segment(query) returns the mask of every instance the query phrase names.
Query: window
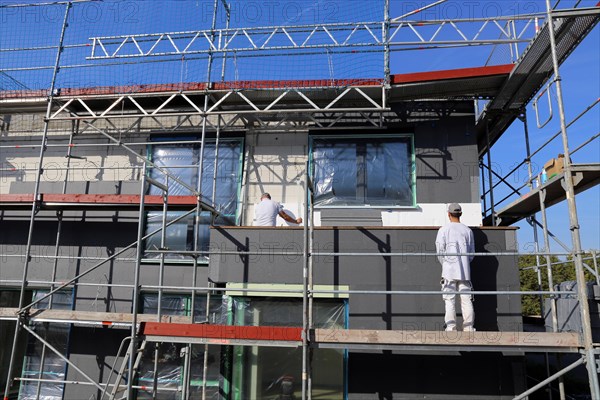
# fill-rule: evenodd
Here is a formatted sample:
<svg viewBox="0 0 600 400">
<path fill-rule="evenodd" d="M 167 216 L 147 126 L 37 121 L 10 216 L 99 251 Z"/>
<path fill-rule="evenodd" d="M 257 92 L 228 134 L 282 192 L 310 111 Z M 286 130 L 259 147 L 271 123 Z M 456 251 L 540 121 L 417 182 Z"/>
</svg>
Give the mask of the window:
<svg viewBox="0 0 600 400">
<path fill-rule="evenodd" d="M 315 188 L 315 206 L 377 206 L 394 207 L 415 205 L 415 181 L 414 154 L 412 136 L 394 135 L 395 136 L 355 137 L 316 136 L 312 140 L 312 172 Z"/>
<path fill-rule="evenodd" d="M 192 344 L 190 350 L 189 361 L 190 398 L 201 398 L 203 384 L 208 399 L 299 399 L 301 395 L 301 380 L 302 348 L 254 346 L 229 346 Z M 209 324 L 254 326 L 279 326 L 300 327 L 302 323 L 302 298 L 215 295 L 210 297 Z M 154 360 L 159 360 L 156 372 L 157 400 L 181 400 L 182 394 L 176 390 L 183 386 L 185 377 L 184 371 L 187 345 L 182 343 L 163 342 L 155 346 L 151 342 L 146 345 L 139 368 L 138 384 L 152 388 L 154 379 Z M 313 378 L 313 394 L 314 398 L 345 399 L 347 356 L 345 350 L 331 349 L 315 349 L 312 358 Z M 314 300 L 313 311 L 315 327 L 320 328 L 347 329 L 347 302 L 342 299 L 327 299 L 319 298 Z M 164 315 L 190 315 L 190 295 L 166 294 L 162 297 L 161 306 Z M 158 305 L 157 294 L 145 292 L 141 299 L 141 311 L 146 314 L 156 314 Z M 206 311 L 206 296 L 198 294 L 195 304 L 195 321 L 204 320 Z M 151 390 L 138 390 L 136 399 L 152 399 Z M 204 361 L 206 357 L 207 369 L 204 376 Z"/>
<path fill-rule="evenodd" d="M 230 360 L 225 365 L 231 365 L 230 389 L 230 398 L 235 400 L 248 399 L 301 399 L 302 365 L 302 348 L 294 348 L 258 346 L 234 346 L 226 356 Z M 236 325 L 302 327 L 302 298 L 252 297 L 231 297 L 223 299 L 228 301 L 232 324 Z M 312 392 L 314 398 L 333 399 L 345 399 L 345 391 L 346 351 L 337 349 L 314 349 L 312 361 Z M 314 324 L 315 328 L 347 329 L 347 305 L 344 300 L 332 299 L 315 299 L 313 306 Z"/>
<path fill-rule="evenodd" d="M 60 357 L 32 335 L 27 334 L 28 340 L 22 373 L 22 378 L 43 379 L 45 382 L 23 381 L 20 387 L 19 399 L 26 400 L 30 399 L 63 400 L 64 383 L 51 383 L 50 381 L 65 381 L 67 364 Z M 34 323 L 32 326 L 36 333 L 42 337 L 63 354 L 67 354 L 68 341 L 70 330 L 70 323 Z M 52 307 L 49 306 L 49 297 L 36 305 L 37 309 L 45 309 L 49 308 L 67 310 L 72 310 L 72 294 L 68 292 L 58 292 L 52 295 Z M 36 300 L 46 294 L 48 291 L 35 291 L 32 299 Z"/>
<path fill-rule="evenodd" d="M 0 387 L 2 391 L 7 380 L 8 369 L 10 364 L 10 360 L 14 333 L 16 326 L 16 321 L 0 320 Z M 0 308 L 17 308 L 19 304 L 20 291 L 16 290 L 6 290 L 3 288 L 0 292 Z M 20 334 L 20 339 L 17 345 L 17 359 L 14 364 L 15 372 L 22 369 L 23 354 L 25 354 L 25 346 L 28 333 Z M 19 386 L 14 384 L 9 390 L 9 398 L 17 398 Z M 25 293 L 25 304 L 29 304 L 31 301 L 32 292 L 27 290 Z"/>
<path fill-rule="evenodd" d="M 203 170 L 200 191 L 206 203 L 212 203 L 213 185 L 215 185 L 215 203 L 217 210 L 223 214 L 214 224 L 235 224 L 238 210 L 238 194 L 241 180 L 241 165 L 242 139 L 228 139 L 219 141 L 218 153 L 217 174 L 214 180 L 214 165 L 216 153 L 216 143 L 205 143 L 203 162 Z M 158 142 L 150 148 L 152 161 L 158 166 L 164 169 L 192 188 L 198 188 L 198 183 L 200 156 L 200 145 L 162 145 Z M 195 214 L 190 215 L 166 228 L 166 244 L 169 249 L 178 250 L 194 250 L 194 238 L 197 237 L 197 245 L 199 250 L 208 250 L 209 242 L 209 227 L 212 223 L 210 213 L 201 211 L 199 223 L 194 225 Z M 162 225 L 162 211 L 152 211 L 147 214 L 146 234 L 159 229 Z M 170 180 L 168 185 L 169 189 L 169 195 L 191 195 L 192 191 L 177 182 Z M 158 232 L 146 240 L 146 249 L 157 249 L 161 247 L 161 233 Z M 165 184 L 165 174 L 153 168 L 150 172 L 150 177 Z M 186 213 L 177 211 L 167 213 L 167 224 Z M 163 194 L 161 190 L 155 186 L 151 186 L 148 194 L 157 195 Z M 186 257 L 173 253 L 168 255 L 170 259 Z M 147 255 L 147 258 L 159 258 L 158 254 Z"/>
<path fill-rule="evenodd" d="M 187 345 L 182 343 L 160 342 L 155 347 L 153 343 L 147 345 L 143 353 L 139 369 L 138 382 L 141 386 L 152 387 L 154 380 L 154 373 L 155 351 L 158 362 L 156 371 L 157 387 L 156 400 L 180 400 L 182 396 L 178 389 L 184 385 L 185 349 Z M 204 358 L 207 358 L 206 389 L 207 399 L 218 399 L 221 380 L 221 349 L 217 346 L 192 345 L 190 356 L 190 398 L 200 398 L 204 381 Z M 161 314 L 168 315 L 189 316 L 191 312 L 191 296 L 178 294 L 164 294 L 161 299 Z M 158 295 L 154 293 L 143 293 L 141 300 L 141 311 L 145 314 L 157 314 L 158 308 Z M 206 322 L 206 310 L 207 298 L 206 294 L 197 294 L 194 304 L 194 322 Z M 221 315 L 221 296 L 211 296 L 208 323 L 219 324 L 223 323 Z M 136 399 L 153 399 L 151 390 L 138 390 Z"/>
</svg>

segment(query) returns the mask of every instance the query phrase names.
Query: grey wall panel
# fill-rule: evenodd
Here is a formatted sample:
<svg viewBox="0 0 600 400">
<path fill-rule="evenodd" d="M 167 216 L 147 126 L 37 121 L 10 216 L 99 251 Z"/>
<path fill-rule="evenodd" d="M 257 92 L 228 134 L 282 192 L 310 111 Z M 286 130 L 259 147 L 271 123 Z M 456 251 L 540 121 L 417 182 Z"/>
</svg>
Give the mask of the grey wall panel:
<svg viewBox="0 0 600 400">
<path fill-rule="evenodd" d="M 101 261 L 96 258 L 104 259 L 135 241 L 137 234 L 137 223 L 121 222 L 109 222 L 65 221 L 63 225 L 59 255 L 67 257 L 90 257 L 90 260 L 62 259 L 57 262 L 56 281 L 66 281 L 91 268 Z M 135 262 L 125 260 L 114 260 L 107 262 L 82 278 L 79 282 L 92 285 L 82 285 L 77 288 L 75 306 L 77 310 L 107 312 L 131 312 L 132 289 L 128 287 L 109 287 L 96 284 L 105 284 L 132 285 L 134 280 Z M 26 250 L 25 240 L 29 226 L 28 221 L 3 220 L 0 232 L 0 244 L 2 267 L 0 271 L 0 280 L 21 280 L 24 261 L 24 257 L 10 257 L 6 255 L 23 255 Z M 46 286 L 34 281 L 50 281 L 52 274 L 57 222 L 37 221 L 33 238 L 32 255 L 43 255 L 42 259 L 35 256 L 30 263 L 27 278 L 32 288 L 41 288 Z M 183 264 L 166 264 L 164 276 L 164 286 L 189 287 L 193 285 L 193 267 L 191 263 Z M 158 261 L 142 263 L 140 279 L 141 285 L 159 285 L 159 268 Z M 198 266 L 196 287 L 207 287 L 208 266 L 200 264 Z M 120 257 L 134 260 L 136 252 L 135 247 L 123 253 Z M 20 286 L 20 284 L 5 284 L 2 286 Z"/>
<path fill-rule="evenodd" d="M 122 340 L 130 334 L 130 330 L 126 329 L 102 328 L 73 327 L 70 336 L 69 359 L 73 362 L 89 376 L 97 382 L 106 382 L 110 373 L 110 370 L 115 361 L 115 355 L 116 355 Z M 64 400 L 99 399 L 102 393 L 94 386 L 81 385 L 65 385 Z M 82 376 L 72 368 L 67 369 L 67 380 L 83 380 Z M 117 372 L 124 358 L 119 357 L 116 366 Z M 114 374 L 111 383 L 115 379 Z M 127 384 L 123 380 L 121 384 Z"/>
<path fill-rule="evenodd" d="M 476 203 L 480 201 L 479 196 L 479 174 L 477 148 L 473 125 L 473 116 L 464 116 L 417 123 L 411 128 L 414 132 L 417 175 L 417 203 L 462 202 Z"/>
<path fill-rule="evenodd" d="M 246 228 L 240 229 L 214 228 L 212 232 L 212 251 L 241 249 L 261 253 L 247 256 L 225 255 L 211 257 L 209 277 L 213 281 L 223 283 L 229 282 L 298 284 L 302 282 L 302 258 L 294 253 L 302 251 L 302 229 L 284 229 Z M 441 267 L 434 256 L 343 256 L 321 255 L 314 257 L 314 274 L 315 284 L 336 285 L 349 285 L 351 290 L 387 291 L 402 290 L 440 290 Z M 350 296 L 350 323 L 352 328 L 399 329 L 405 325 L 417 324 L 422 329 L 440 330 L 443 319 L 443 303 L 439 295 L 373 295 L 362 294 Z M 315 250 L 323 252 L 408 253 L 435 252 L 434 242 L 437 229 L 316 229 L 315 234 Z M 473 283 L 476 290 L 520 290 L 516 256 L 492 257 L 481 256 L 474 260 L 472 266 Z M 477 328 L 481 330 L 514 330 L 520 323 L 520 302 L 517 296 L 506 296 L 502 297 L 479 295 L 475 302 Z M 505 251 L 507 230 L 474 228 L 477 252 Z M 286 255 L 273 254 L 282 251 L 290 252 Z"/>
</svg>

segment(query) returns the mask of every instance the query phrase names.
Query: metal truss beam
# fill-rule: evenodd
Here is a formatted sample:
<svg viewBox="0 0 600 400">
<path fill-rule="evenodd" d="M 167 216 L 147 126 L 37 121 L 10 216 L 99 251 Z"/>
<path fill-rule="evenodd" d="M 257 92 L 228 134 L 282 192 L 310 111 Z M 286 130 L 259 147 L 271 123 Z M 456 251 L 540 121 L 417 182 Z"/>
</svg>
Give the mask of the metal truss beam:
<svg viewBox="0 0 600 400">
<path fill-rule="evenodd" d="M 398 19 L 391 20 L 389 34 L 387 39 L 383 21 L 302 25 L 294 26 L 276 26 L 221 29 L 108 36 L 89 37 L 91 52 L 88 60 L 99 60 L 156 56 L 177 56 L 197 54 L 217 54 L 290 50 L 294 51 L 324 49 L 335 52 L 341 49 L 394 46 L 423 46 L 427 47 L 528 42 L 535 36 L 538 21 L 545 18 L 545 14 L 532 14 L 523 16 L 425 21 L 410 21 Z M 440 40 L 439 36 L 449 36 L 455 39 Z"/>
<path fill-rule="evenodd" d="M 169 93 L 168 97 L 157 106 L 146 106 L 143 100 L 149 96 L 145 94 L 89 96 L 69 97 L 50 115 L 49 120 L 94 120 L 121 118 L 150 118 L 198 115 L 202 118 L 220 115 L 231 115 L 236 116 L 248 114 L 254 117 L 260 115 L 294 113 L 380 113 L 388 110 L 383 103 L 383 86 L 352 86 L 347 88 L 333 99 L 324 99 L 322 90 L 306 89 L 284 89 L 278 94 L 272 90 L 261 91 L 262 95 L 256 97 L 257 90 L 184 92 Z M 104 100 L 104 105 L 99 108 L 90 104 L 93 100 L 96 104 L 98 99 Z M 205 112 L 202 105 L 207 96 L 209 102 Z M 264 93 L 275 93 L 265 98 Z M 333 87 L 324 90 L 337 91 Z"/>
</svg>

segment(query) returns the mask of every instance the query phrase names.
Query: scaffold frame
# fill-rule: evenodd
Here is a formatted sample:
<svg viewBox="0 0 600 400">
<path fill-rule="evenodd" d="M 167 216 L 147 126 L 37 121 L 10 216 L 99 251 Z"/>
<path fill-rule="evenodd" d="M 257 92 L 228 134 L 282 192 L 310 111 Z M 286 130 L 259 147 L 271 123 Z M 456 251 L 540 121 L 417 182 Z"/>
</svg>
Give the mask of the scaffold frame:
<svg viewBox="0 0 600 400">
<path fill-rule="evenodd" d="M 212 29 L 195 31 L 92 37 L 88 60 L 120 60 L 196 55 L 208 58 L 208 78 L 216 58 L 240 51 L 259 58 L 263 52 L 300 52 L 323 48 L 346 51 L 379 49 L 386 57 L 384 76 L 376 79 L 315 82 L 278 87 L 269 82 L 234 85 L 209 81 L 180 88 L 156 88 L 152 91 L 126 94 L 115 92 L 98 94 L 84 92 L 59 93 L 55 85 L 60 69 L 79 67 L 61 64 L 63 41 L 73 1 L 51 3 L 65 6 L 61 34 L 56 50 L 55 65 L 46 67 L 54 72 L 46 95 L 3 98 L 0 103 L 17 108 L 25 102 L 46 108 L 41 143 L 24 146 L 3 143 L 0 148 L 26 147 L 40 150 L 37 164 L 33 194 L 25 196 L 0 195 L 0 209 L 30 209 L 28 236 L 24 254 L 6 255 L 24 260 L 20 291 L 18 308 L 0 310 L 0 320 L 17 321 L 4 397 L 8 399 L 13 381 L 34 381 L 40 384 L 45 380 L 15 377 L 18 339 L 24 330 L 43 344 L 42 363 L 48 348 L 84 376 L 85 381 L 60 381 L 64 384 L 94 385 L 105 396 L 112 385 L 111 400 L 119 389 L 126 386 L 127 400 L 135 398 L 136 353 L 139 341 L 196 344 L 212 345 L 289 346 L 302 347 L 302 399 L 311 399 L 311 353 L 314 348 L 431 350 L 432 346 L 438 351 L 513 351 L 580 354 L 580 358 L 515 398 L 523 398 L 581 365 L 587 367 L 591 397 L 600 400 L 598 373 L 598 346 L 593 341 L 588 303 L 580 302 L 583 335 L 557 332 L 555 301 L 551 301 L 554 332 L 536 335 L 536 345 L 520 337 L 490 343 L 480 331 L 450 342 L 439 332 L 376 331 L 340 330 L 334 332 L 314 328 L 313 299 L 316 294 L 441 295 L 442 291 L 372 291 L 315 289 L 313 282 L 313 256 L 436 257 L 436 252 L 363 253 L 321 252 L 313 248 L 315 223 L 311 180 L 308 164 L 303 179 L 303 251 L 281 253 L 303 257 L 302 327 L 278 331 L 271 327 L 258 327 L 257 332 L 208 334 L 205 325 L 195 323 L 194 316 L 177 318 L 163 314 L 160 298 L 169 290 L 190 291 L 193 305 L 199 295 L 207 296 L 207 314 L 209 297 L 231 289 L 213 287 L 169 287 L 162 282 L 166 254 L 178 251 L 165 250 L 166 228 L 191 214 L 198 220 L 202 211 L 209 211 L 213 219 L 221 214 L 214 201 L 217 175 L 218 142 L 223 133 L 242 130 L 279 131 L 287 132 L 346 128 L 349 123 L 383 129 L 386 122 L 411 117 L 390 107 L 389 94 L 395 82 L 389 71 L 389 53 L 406 49 L 532 43 L 544 28 L 549 34 L 553 79 L 557 93 L 561 130 L 533 153 L 530 148 L 525 109 L 509 110 L 510 118 L 521 118 L 525 128 L 526 158 L 505 177 L 493 171 L 491 153 L 494 140 L 486 130 L 487 143 L 480 157 L 483 209 L 493 225 L 500 225 L 502 215 L 497 206 L 526 187 L 533 188 L 531 158 L 560 135 L 565 156 L 563 187 L 569 210 L 573 248 L 559 242 L 565 252 L 550 252 L 550 239 L 556 239 L 547 227 L 546 188 L 540 188 L 538 206 L 542 221 L 538 223 L 535 211 L 530 216 L 536 239 L 536 264 L 530 268 L 547 271 L 549 290 L 543 290 L 539 272 L 540 291 L 472 291 L 473 295 L 552 295 L 569 294 L 586 299 L 584 270 L 591 271 L 600 282 L 596 252 L 592 252 L 593 268 L 584 264 L 576 202 L 578 166 L 571 164 L 569 155 L 600 137 L 596 134 L 571 152 L 566 129 L 600 102 L 600 98 L 570 122 L 566 122 L 553 20 L 563 18 L 600 17 L 600 7 L 555 11 L 547 0 L 546 13 L 464 20 L 407 20 L 408 15 L 391 18 L 386 0 L 384 21 L 349 23 L 237 28 L 216 28 L 217 9 L 220 3 L 228 13 L 227 1 L 214 0 Z M 103 201 L 106 208 L 126 207 L 139 212 L 137 240 L 109 257 L 98 257 L 96 264 L 67 282 L 56 281 L 64 210 L 100 207 Z M 94 381 L 28 326 L 34 322 L 83 324 L 130 328 L 127 363 L 116 383 Z M 143 121 L 152 119 L 165 131 L 180 131 L 188 121 L 201 135 L 199 159 L 203 160 L 207 134 L 216 134 L 217 150 L 213 172 L 212 203 L 206 202 L 201 190 L 203 163 L 198 164 L 198 187 L 190 186 L 133 148 L 148 146 L 149 141 L 131 142 L 121 139 Z M 135 247 L 135 275 L 134 285 L 97 284 L 131 289 L 133 308 L 131 315 L 35 309 L 46 298 L 52 306 L 52 295 L 62 289 L 85 284 L 78 279 Z M 77 198 L 65 192 L 70 171 L 80 168 L 69 164 L 74 146 L 118 146 L 142 164 L 130 167 L 140 172 L 140 196 L 125 196 Z M 57 232 L 54 239 L 53 272 L 50 281 L 31 281 L 28 276 L 28 264 L 38 256 L 31 254 L 33 232 L 41 210 L 56 210 Z M 40 190 L 45 152 L 52 147 L 65 147 L 67 160 L 61 194 L 46 194 Z M 148 251 L 159 255 L 160 280 L 158 286 L 140 284 L 139 276 L 143 255 L 143 240 L 160 233 L 161 249 Z M 551 255 L 572 256 L 576 268 L 577 292 L 554 290 Z M 139 292 L 144 289 L 156 290 L 159 297 L 157 315 L 138 314 Z M 163 212 L 161 228 L 145 234 L 143 215 L 150 206 Z M 509 184 L 506 178 L 527 163 L 529 180 L 518 189 Z M 69 138 L 54 139 L 49 133 L 51 123 L 70 122 Z M 26 305 L 25 290 L 32 284 L 47 287 L 48 293 Z M 193 251 L 179 251 L 193 259 L 194 283 L 200 255 L 207 254 L 195 239 Z M 462 40 L 437 40 L 441 26 L 451 26 Z M 110 144 L 76 143 L 86 131 L 108 140 Z M 494 197 L 494 189 L 503 182 L 511 188 L 511 194 L 498 202 Z M 498 30 L 503 39 L 479 39 L 479 35 L 488 25 Z M 173 182 L 191 191 L 191 196 L 167 196 Z M 458 25 L 467 22 L 480 24 L 474 37 L 462 32 Z M 352 43 L 352 37 L 357 30 L 369 32 L 373 41 Z M 311 37 L 320 29 L 332 41 L 311 45 Z M 440 26 L 432 37 L 423 37 L 418 30 L 421 25 Z M 401 28 L 413 33 L 413 41 L 393 41 Z M 166 176 L 164 185 L 148 177 L 150 167 Z M 483 257 L 515 256 L 514 252 L 467 253 Z M 276 36 L 289 38 L 289 45 L 268 46 L 268 42 Z M 174 49 L 169 52 L 154 52 L 160 41 L 168 41 Z M 197 329 L 187 335 L 175 335 L 176 324 Z M 166 213 L 174 209 L 186 211 L 167 223 Z M 235 37 L 245 37 L 247 46 L 229 47 Z M 132 120 L 130 128 L 120 129 L 112 120 Z M 268 40 L 258 47 L 252 36 L 268 34 Z M 161 196 L 147 195 L 148 184 L 161 189 Z M 294 31 L 308 35 L 301 44 L 292 39 Z M 334 37 L 333 31 L 349 33 L 342 43 Z M 183 399 L 189 398 L 189 378 L 181 390 Z M 516 19 L 526 22 L 526 27 L 518 32 L 513 23 Z M 542 228 L 543 248 L 539 249 L 537 227 Z M 144 100 L 161 98 L 159 106 L 146 104 Z M 176 124 L 158 121 L 174 117 L 182 118 Z M 160 389 L 155 379 L 150 389 L 155 396 Z M 252 251 L 231 251 L 234 255 L 252 255 Z M 112 126 L 114 131 L 95 124 L 101 121 Z M 202 398 L 206 399 L 206 379 L 203 379 Z M 180 40 L 189 40 L 183 49 L 175 43 Z M 185 370 L 189 376 L 190 358 L 186 358 Z M 229 254 L 225 251 L 209 251 L 210 255 Z M 126 370 L 127 385 L 119 383 Z M 206 48 L 193 50 L 200 41 Z M 469 95 L 456 95 L 453 99 L 465 99 Z M 145 52 L 141 43 L 152 44 Z M 183 112 L 174 103 L 186 105 Z M 515 53 L 515 62 L 524 57 Z M 433 105 L 427 112 L 437 113 Z M 163 143 L 187 143 L 175 140 Z"/>
</svg>

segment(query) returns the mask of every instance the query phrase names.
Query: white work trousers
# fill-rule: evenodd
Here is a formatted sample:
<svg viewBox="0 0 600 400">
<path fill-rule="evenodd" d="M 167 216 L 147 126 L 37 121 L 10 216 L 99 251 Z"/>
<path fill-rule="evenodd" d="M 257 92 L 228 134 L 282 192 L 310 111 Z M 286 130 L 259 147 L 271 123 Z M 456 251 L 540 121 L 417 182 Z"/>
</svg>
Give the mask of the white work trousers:
<svg viewBox="0 0 600 400">
<path fill-rule="evenodd" d="M 474 331 L 474 311 L 471 294 L 460 295 L 461 303 L 461 310 L 463 318 L 463 331 Z M 442 295 L 445 303 L 445 318 L 446 330 L 456 330 L 456 310 L 455 303 L 456 294 L 452 293 Z M 471 281 L 459 280 L 452 280 L 442 279 L 442 292 L 456 292 L 471 291 L 472 289 Z"/>
</svg>

